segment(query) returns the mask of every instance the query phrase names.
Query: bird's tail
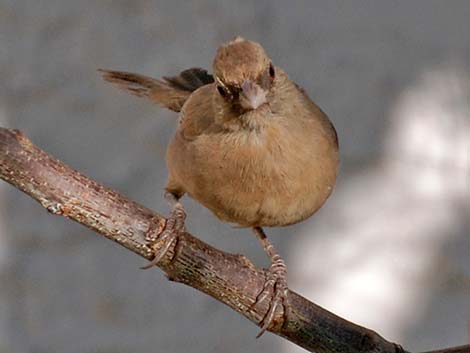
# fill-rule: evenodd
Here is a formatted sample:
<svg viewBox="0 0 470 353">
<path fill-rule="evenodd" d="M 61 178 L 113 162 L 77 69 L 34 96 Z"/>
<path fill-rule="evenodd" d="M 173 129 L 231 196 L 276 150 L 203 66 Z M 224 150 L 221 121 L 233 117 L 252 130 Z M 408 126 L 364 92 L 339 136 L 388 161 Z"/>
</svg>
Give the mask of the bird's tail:
<svg viewBox="0 0 470 353">
<path fill-rule="evenodd" d="M 198 68 L 192 68 L 181 72 L 178 76 L 170 77 L 164 77 L 160 80 L 138 74 L 126 72 L 106 70 L 102 69 L 98 70 L 106 81 L 110 82 L 123 89 L 139 97 L 145 97 L 171 110 L 178 112 L 180 111 L 184 103 L 193 91 L 202 86 L 214 82 L 213 76 L 208 74 L 206 70 Z"/>
</svg>

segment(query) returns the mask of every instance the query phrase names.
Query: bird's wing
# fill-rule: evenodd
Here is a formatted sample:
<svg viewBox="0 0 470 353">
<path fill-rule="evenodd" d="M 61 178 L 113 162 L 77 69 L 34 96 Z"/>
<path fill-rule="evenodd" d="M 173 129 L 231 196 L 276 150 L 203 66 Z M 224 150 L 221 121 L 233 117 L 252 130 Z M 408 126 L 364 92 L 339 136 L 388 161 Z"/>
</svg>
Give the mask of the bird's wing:
<svg viewBox="0 0 470 353">
<path fill-rule="evenodd" d="M 97 70 L 102 74 L 104 79 L 133 94 L 139 97 L 145 97 L 173 111 L 179 112 L 191 93 L 200 87 L 214 82 L 213 76 L 208 74 L 206 70 L 199 68 L 191 68 L 181 72 L 178 76 L 168 77 L 164 77 L 160 80 L 138 74 L 126 72 L 106 70 Z"/>
<path fill-rule="evenodd" d="M 178 129 L 178 134 L 187 141 L 196 139 L 203 134 L 210 134 L 218 128 L 214 118 L 213 97 L 214 88 L 212 84 L 203 87 L 194 92 L 186 102 L 180 114 Z"/>
</svg>

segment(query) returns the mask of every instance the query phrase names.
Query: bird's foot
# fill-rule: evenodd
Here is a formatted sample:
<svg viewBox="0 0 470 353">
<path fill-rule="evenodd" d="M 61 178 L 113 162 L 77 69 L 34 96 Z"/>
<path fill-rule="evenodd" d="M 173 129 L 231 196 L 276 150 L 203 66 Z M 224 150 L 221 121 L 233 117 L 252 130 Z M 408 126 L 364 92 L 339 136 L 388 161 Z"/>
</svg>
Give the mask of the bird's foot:
<svg viewBox="0 0 470 353">
<path fill-rule="evenodd" d="M 286 319 L 288 311 L 290 310 L 290 306 L 288 300 L 287 271 L 286 265 L 282 258 L 278 255 L 274 255 L 271 265 L 267 271 L 267 277 L 263 289 L 257 297 L 254 305 L 261 303 L 268 299 L 270 300 L 268 310 L 263 318 L 260 322 L 261 330 L 257 336 L 258 339 L 271 325 L 275 324 L 274 319 L 277 312 L 280 311 L 283 321 Z"/>
<path fill-rule="evenodd" d="M 180 202 L 172 194 L 164 196 L 169 200 L 172 205 L 172 210 L 169 217 L 167 218 L 164 230 L 158 237 L 153 245 L 152 245 L 155 250 L 154 257 L 150 263 L 140 268 L 143 269 L 148 269 L 157 265 L 177 240 L 179 234 L 185 231 L 185 226 L 184 222 L 186 217 L 186 214 Z"/>
</svg>

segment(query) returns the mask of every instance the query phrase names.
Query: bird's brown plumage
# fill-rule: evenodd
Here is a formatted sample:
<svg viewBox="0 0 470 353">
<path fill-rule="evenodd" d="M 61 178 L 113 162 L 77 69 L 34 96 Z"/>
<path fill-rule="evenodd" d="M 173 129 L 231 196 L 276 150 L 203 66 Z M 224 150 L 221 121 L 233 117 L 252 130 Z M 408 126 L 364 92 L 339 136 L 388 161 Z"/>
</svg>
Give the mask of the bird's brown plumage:
<svg viewBox="0 0 470 353">
<path fill-rule="evenodd" d="M 174 85 L 180 80 L 184 80 L 184 72 L 178 77 L 161 81 L 133 74 L 105 71 L 105 79 L 137 94 L 145 96 L 173 110 L 181 110 L 177 130 L 167 152 L 167 162 L 169 173 L 166 189 L 179 197 L 186 193 L 211 210 L 219 219 L 245 226 L 283 226 L 304 220 L 320 208 L 333 190 L 338 168 L 338 144 L 335 130 L 328 118 L 309 98 L 279 67 L 272 67 L 276 74 L 267 87 L 266 98 L 267 102 L 254 110 L 244 110 L 237 104 L 236 99 L 223 97 L 215 87 L 219 84 L 229 87 L 238 87 L 246 80 L 251 80 L 264 87 L 261 80 L 268 74 L 271 62 L 264 50 L 259 44 L 238 37 L 232 41 L 220 47 L 214 60 L 214 79 L 201 69 L 191 69 L 204 78 L 193 85 Z M 131 91 L 136 87 L 149 89 L 141 91 Z"/>
<path fill-rule="evenodd" d="M 204 86 L 193 93 L 183 107 L 177 132 L 168 149 L 167 160 L 169 172 L 167 190 L 180 194 L 187 193 L 208 208 L 220 219 L 246 226 L 280 226 L 299 222 L 314 213 L 324 202 L 332 190 L 336 178 L 338 158 L 335 133 L 324 114 L 312 103 L 305 101 L 304 97 L 278 68 L 278 78 L 273 94 L 276 98 L 268 105 L 247 113 L 243 118 L 247 122 L 239 122 L 237 116 L 226 122 L 217 118 L 217 105 L 210 101 L 218 100 L 213 85 Z"/>
</svg>

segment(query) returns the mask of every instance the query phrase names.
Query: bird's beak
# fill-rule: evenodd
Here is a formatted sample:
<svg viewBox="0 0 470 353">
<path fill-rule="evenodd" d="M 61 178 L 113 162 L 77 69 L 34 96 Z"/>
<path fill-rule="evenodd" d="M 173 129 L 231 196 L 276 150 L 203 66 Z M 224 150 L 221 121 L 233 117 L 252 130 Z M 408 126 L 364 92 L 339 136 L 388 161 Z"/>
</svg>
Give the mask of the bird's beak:
<svg viewBox="0 0 470 353">
<path fill-rule="evenodd" d="M 262 88 L 256 83 L 250 80 L 245 80 L 240 88 L 242 89 L 240 102 L 243 108 L 250 110 L 256 109 L 263 104 L 267 102 L 266 91 Z"/>
</svg>

